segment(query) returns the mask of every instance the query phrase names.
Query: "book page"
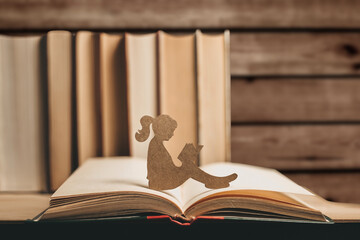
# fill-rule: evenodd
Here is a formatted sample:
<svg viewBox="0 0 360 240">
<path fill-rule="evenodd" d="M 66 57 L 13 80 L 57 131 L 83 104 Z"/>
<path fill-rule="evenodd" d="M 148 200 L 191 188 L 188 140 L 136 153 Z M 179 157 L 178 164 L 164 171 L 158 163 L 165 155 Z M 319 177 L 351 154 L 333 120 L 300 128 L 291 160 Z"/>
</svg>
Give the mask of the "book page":
<svg viewBox="0 0 360 240">
<path fill-rule="evenodd" d="M 330 218 L 335 222 L 360 222 L 360 204 L 350 203 L 334 202 L 328 201 L 319 196 L 315 195 L 311 196 L 310 195 L 294 194 L 288 194 L 292 197 L 297 200 L 302 202 L 306 205 L 311 208 L 320 210 L 323 214 Z"/>
<path fill-rule="evenodd" d="M 107 158 L 92 158 L 87 161 L 66 180 L 66 182 L 52 195 L 51 199 L 60 198 L 64 198 L 81 195 L 97 195 L 119 192 L 135 192 L 159 196 L 168 200 L 180 207 L 179 199 L 181 195 L 180 188 L 166 191 L 158 191 L 150 189 L 148 187 L 146 160 L 141 158 L 121 157 L 111 157 Z"/>
<path fill-rule="evenodd" d="M 273 169 L 259 167 L 242 164 L 232 163 L 215 163 L 200 167 L 205 171 L 216 176 L 225 176 L 234 173 L 238 175 L 237 179 L 230 183 L 230 187 L 219 189 L 208 189 L 201 183 L 191 179 L 184 183 L 183 187 L 182 196 L 183 209 L 185 209 L 197 201 L 212 194 L 243 190 L 254 190 L 271 191 L 283 193 L 291 193 L 309 195 L 314 195 L 312 193 L 289 179 L 277 171 Z"/>
</svg>

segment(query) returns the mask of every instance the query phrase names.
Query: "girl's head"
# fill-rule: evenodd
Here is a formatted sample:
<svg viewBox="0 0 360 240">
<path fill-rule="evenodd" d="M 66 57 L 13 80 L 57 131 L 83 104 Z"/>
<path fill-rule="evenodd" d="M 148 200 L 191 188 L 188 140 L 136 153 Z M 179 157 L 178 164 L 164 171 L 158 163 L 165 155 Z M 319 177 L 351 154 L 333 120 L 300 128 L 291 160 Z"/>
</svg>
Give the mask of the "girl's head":
<svg viewBox="0 0 360 240">
<path fill-rule="evenodd" d="M 158 117 L 154 118 L 153 118 L 149 116 L 143 116 L 140 121 L 141 125 L 142 125 L 142 129 L 138 131 L 135 135 L 136 140 L 142 142 L 148 139 L 150 132 L 150 124 L 152 124 L 152 128 L 155 135 L 155 137 L 159 138 L 161 140 L 167 141 L 172 137 L 177 126 L 177 122 L 169 116 L 167 115 L 159 115 Z"/>
</svg>

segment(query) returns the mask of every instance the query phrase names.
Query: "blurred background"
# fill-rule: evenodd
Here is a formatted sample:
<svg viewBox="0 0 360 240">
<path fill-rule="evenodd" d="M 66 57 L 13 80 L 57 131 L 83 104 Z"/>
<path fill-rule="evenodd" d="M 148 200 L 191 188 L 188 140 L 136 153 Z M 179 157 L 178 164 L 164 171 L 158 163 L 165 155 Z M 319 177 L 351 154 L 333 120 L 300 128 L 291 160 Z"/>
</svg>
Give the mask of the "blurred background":
<svg viewBox="0 0 360 240">
<path fill-rule="evenodd" d="M 345 202 L 360 202 L 360 13 L 360 1 L 356 0 L 203 0 L 194 1 L 188 0 L 167 1 L 125 0 L 27 0 L 0 0 L 0 34 L 16 34 L 45 33 L 50 30 L 60 29 L 73 31 L 84 30 L 111 32 L 151 32 L 161 29 L 171 33 L 185 33 L 200 29 L 205 33 L 220 32 L 229 28 L 231 35 L 230 39 L 232 144 L 232 161 L 274 168 L 279 170 L 298 183 L 329 200 Z"/>
</svg>

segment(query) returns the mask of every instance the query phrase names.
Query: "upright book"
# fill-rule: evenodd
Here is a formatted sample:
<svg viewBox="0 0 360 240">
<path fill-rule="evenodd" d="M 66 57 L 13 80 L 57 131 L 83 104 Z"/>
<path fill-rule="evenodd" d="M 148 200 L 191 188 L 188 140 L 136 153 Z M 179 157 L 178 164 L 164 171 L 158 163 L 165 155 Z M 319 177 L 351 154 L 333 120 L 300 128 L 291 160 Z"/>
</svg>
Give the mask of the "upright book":
<svg viewBox="0 0 360 240">
<path fill-rule="evenodd" d="M 72 38 L 72 34 L 67 31 L 50 31 L 47 35 L 47 49 L 48 71 L 48 85 L 49 129 L 49 146 L 50 157 L 49 161 L 50 169 L 50 186 L 51 190 L 56 190 L 67 178 L 71 172 L 74 138 L 73 140 L 74 129 L 73 114 L 74 103 L 73 99 L 74 93 L 73 64 L 72 51 L 73 53 Z"/>
<path fill-rule="evenodd" d="M 204 34 L 198 30 L 195 34 L 179 35 L 165 33 L 161 31 L 158 32 L 158 41 L 159 97 L 160 113 L 172 115 L 179 122 L 179 127 L 172 143 L 167 143 L 168 149 L 173 159 L 177 159 L 179 153 L 183 142 L 200 144 L 205 146 L 200 155 L 199 160 L 199 165 L 204 164 L 221 161 L 230 161 L 230 129 L 231 125 L 230 114 L 230 82 L 229 59 L 229 31 L 215 34 Z"/>
<path fill-rule="evenodd" d="M 139 120 L 143 115 L 147 115 L 154 116 L 158 115 L 157 90 L 157 38 L 155 33 L 145 34 L 133 34 L 125 33 L 125 49 L 126 61 L 127 83 L 128 108 L 130 155 L 137 157 L 142 157 L 146 158 L 147 154 L 147 144 L 137 142 L 134 137 L 136 132 L 141 128 Z"/>
<path fill-rule="evenodd" d="M 99 55 L 99 34 L 86 31 L 81 31 L 76 34 L 75 48 L 76 50 L 76 89 L 77 133 L 78 161 L 80 166 L 84 162 L 89 158 L 99 156 L 101 156 L 101 125 L 100 104 Z"/>
<path fill-rule="evenodd" d="M 176 160 L 183 147 L 183 143 L 198 143 L 198 128 L 197 105 L 196 78 L 196 72 L 195 34 L 179 35 L 173 35 L 160 31 L 158 32 L 159 50 L 159 85 L 160 113 L 169 115 L 176 119 L 178 123 L 177 133 L 173 138 L 172 142 L 166 142 L 165 145 L 173 159 Z M 180 164 L 179 159 L 177 163 Z"/>
<path fill-rule="evenodd" d="M 229 60 L 229 48 L 230 42 L 229 30 L 219 34 L 204 34 L 199 30 L 196 31 L 197 80 L 198 114 L 198 129 L 199 143 L 205 145 L 204 149 L 200 153 L 200 164 L 205 164 L 220 161 L 230 161 L 230 130 L 231 126 L 230 105 L 230 83 Z"/>
<path fill-rule="evenodd" d="M 174 219 L 187 222 L 191 222 L 199 216 L 220 219 L 264 219 L 282 221 L 311 221 L 320 222 L 343 221 L 354 221 L 360 219 L 360 205 L 337 205 L 326 201 L 288 179 L 276 170 L 240 164 L 228 163 L 218 163 L 205 165 L 201 168 L 211 174 L 220 176 L 235 172 L 239 177 L 226 188 L 213 190 L 206 188 L 203 184 L 191 179 L 176 189 L 164 191 L 150 190 L 147 185 L 146 172 L 146 160 L 138 158 L 108 158 L 89 160 L 78 169 L 50 198 L 50 207 L 41 218 L 41 220 L 92 219 L 113 217 L 118 218 L 125 217 L 154 219 L 166 215 Z"/>
<path fill-rule="evenodd" d="M 46 154 L 45 150 L 46 140 L 46 122 L 45 95 L 46 77 L 43 70 L 46 65 L 44 56 L 45 52 L 44 36 L 0 36 L 0 191 L 45 191 L 47 188 L 45 166 Z"/>
<path fill-rule="evenodd" d="M 122 34 L 114 34 L 100 33 L 100 86 L 101 120 L 102 142 L 102 150 L 103 156 L 110 156 L 129 155 L 128 121 L 127 114 L 127 92 L 126 81 L 124 37 Z"/>
</svg>

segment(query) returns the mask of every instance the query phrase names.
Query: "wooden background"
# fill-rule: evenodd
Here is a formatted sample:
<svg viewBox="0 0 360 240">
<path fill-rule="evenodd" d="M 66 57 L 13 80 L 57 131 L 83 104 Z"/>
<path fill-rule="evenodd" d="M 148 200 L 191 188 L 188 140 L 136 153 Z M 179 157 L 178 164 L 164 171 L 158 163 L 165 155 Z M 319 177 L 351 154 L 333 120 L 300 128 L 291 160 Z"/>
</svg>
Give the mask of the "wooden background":
<svg viewBox="0 0 360 240">
<path fill-rule="evenodd" d="M 360 202 L 360 6 L 360 0 L 200 0 L 196 1 L 188 0 L 167 1 L 163 0 L 148 1 L 144 0 L 87 0 L 0 0 L 0 33 L 16 33 L 44 32 L 55 29 L 106 31 L 124 31 L 143 32 L 161 29 L 171 32 L 186 32 L 200 29 L 207 33 L 231 29 L 232 116 L 232 161 L 276 168 L 300 184 L 309 188 L 327 199 L 348 202 Z"/>
</svg>

